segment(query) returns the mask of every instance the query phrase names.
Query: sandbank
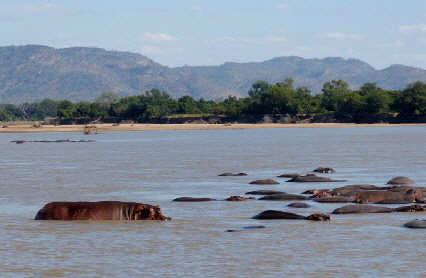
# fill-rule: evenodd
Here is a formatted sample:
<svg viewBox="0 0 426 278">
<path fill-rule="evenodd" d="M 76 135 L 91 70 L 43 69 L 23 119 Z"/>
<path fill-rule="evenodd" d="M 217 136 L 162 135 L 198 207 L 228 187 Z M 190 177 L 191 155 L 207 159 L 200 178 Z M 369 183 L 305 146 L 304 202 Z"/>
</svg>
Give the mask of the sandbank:
<svg viewBox="0 0 426 278">
<path fill-rule="evenodd" d="M 139 131 L 162 130 L 225 130 L 265 128 L 327 128 L 350 127 L 379 127 L 402 126 L 426 126 L 426 123 L 418 124 L 360 124 L 338 123 L 310 123 L 290 124 L 268 123 L 263 124 L 121 124 L 117 125 L 111 124 L 95 124 L 92 130 L 94 132 L 127 131 Z M 23 133 L 46 132 L 83 132 L 85 125 L 62 125 L 58 126 L 50 125 L 32 126 L 34 125 L 9 125 L 6 127 L 0 128 L 0 133 Z"/>
</svg>

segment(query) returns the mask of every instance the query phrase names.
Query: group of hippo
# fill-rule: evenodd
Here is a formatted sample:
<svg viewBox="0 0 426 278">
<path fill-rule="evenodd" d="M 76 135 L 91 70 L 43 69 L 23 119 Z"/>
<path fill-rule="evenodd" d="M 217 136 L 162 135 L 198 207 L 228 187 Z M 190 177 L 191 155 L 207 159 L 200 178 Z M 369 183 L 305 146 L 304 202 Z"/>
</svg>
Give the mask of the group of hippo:
<svg viewBox="0 0 426 278">
<path fill-rule="evenodd" d="M 331 214 L 366 213 L 380 213 L 403 212 L 426 211 L 426 202 L 423 198 L 423 192 L 426 192 L 426 188 L 412 186 L 415 182 L 408 178 L 399 176 L 388 181 L 386 187 L 379 187 L 372 185 L 349 185 L 333 189 L 312 189 L 299 194 L 289 194 L 281 191 L 267 190 L 261 190 L 246 192 L 247 195 L 263 195 L 259 200 L 272 200 L 291 201 L 312 200 L 322 203 L 357 203 L 335 209 Z M 141 203 L 113 201 L 101 201 L 99 202 L 53 202 L 46 204 L 37 214 L 34 220 L 167 220 L 172 218 L 163 216 L 160 207 Z M 330 215 L 320 214 L 313 214 L 305 216 L 289 212 L 274 210 L 268 210 L 255 215 L 251 219 L 285 219 L 327 221 L 332 219 Z M 286 182 L 335 182 L 335 180 L 310 174 L 305 175 L 291 174 L 284 174 L 278 177 L 292 178 Z M 178 202 L 192 202 L 213 201 L 217 199 L 193 197 L 182 197 L 172 200 Z M 410 228 L 426 228 L 426 220 L 413 220 L 403 225 Z M 254 197 L 231 196 L 224 201 L 235 201 L 256 200 Z M 250 184 L 280 184 L 273 179 L 251 181 Z M 331 173 L 335 172 L 331 167 L 319 167 L 312 172 Z M 307 203 L 295 202 L 287 206 L 301 208 L 310 207 Z M 247 176 L 247 173 L 223 173 L 218 176 Z M 379 204 L 406 204 L 396 208 L 392 208 L 376 205 Z M 245 228 L 264 228 L 264 226 L 251 226 Z"/>
</svg>

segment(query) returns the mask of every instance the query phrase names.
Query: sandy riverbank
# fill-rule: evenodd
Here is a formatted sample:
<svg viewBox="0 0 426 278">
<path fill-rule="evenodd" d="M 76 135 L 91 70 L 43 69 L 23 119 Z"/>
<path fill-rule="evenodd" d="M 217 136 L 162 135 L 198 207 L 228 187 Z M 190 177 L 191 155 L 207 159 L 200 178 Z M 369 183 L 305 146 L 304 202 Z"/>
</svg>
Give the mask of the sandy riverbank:
<svg viewBox="0 0 426 278">
<path fill-rule="evenodd" d="M 426 124 L 337 124 L 333 123 L 295 124 L 279 124 L 274 123 L 270 124 L 193 124 L 122 124 L 118 125 L 108 124 L 95 124 L 96 128 L 91 129 L 94 132 L 119 131 L 132 131 L 155 130 L 207 130 L 230 129 L 242 129 L 265 128 L 326 128 L 349 127 L 378 127 L 401 126 L 426 126 Z M 10 125 L 6 127 L 0 128 L 0 133 L 20 133 L 43 132 L 84 132 L 84 125 L 63 125 L 59 126 L 47 125 L 43 125 L 39 127 L 35 127 L 31 125 Z"/>
</svg>

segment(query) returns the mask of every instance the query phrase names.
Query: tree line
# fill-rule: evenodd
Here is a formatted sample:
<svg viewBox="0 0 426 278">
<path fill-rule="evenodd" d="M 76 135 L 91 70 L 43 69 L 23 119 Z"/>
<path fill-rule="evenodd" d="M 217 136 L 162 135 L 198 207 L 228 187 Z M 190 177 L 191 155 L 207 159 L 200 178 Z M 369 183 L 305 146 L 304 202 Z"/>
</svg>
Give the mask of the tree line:
<svg viewBox="0 0 426 278">
<path fill-rule="evenodd" d="M 254 83 L 248 92 L 248 97 L 240 98 L 233 96 L 215 101 L 202 99 L 197 100 L 187 95 L 174 99 L 166 92 L 154 89 L 139 95 L 120 97 L 114 92 L 104 92 L 92 102 L 82 101 L 74 103 L 68 100 L 56 100 L 46 99 L 40 102 L 17 104 L 0 104 L 0 121 L 11 121 L 24 120 L 35 121 L 50 118 L 68 119 L 73 118 L 105 118 L 114 117 L 124 119 L 157 119 L 176 114 L 187 115 L 214 115 L 227 116 L 266 115 L 321 113 L 359 114 L 365 113 L 426 113 L 426 83 L 419 81 L 407 85 L 404 90 L 385 90 L 379 87 L 374 83 L 366 83 L 357 90 L 349 90 L 349 84 L 341 80 L 334 80 L 324 83 L 322 93 L 313 96 L 307 87 L 293 87 L 294 79 L 286 78 L 283 82 L 272 85 L 264 81 L 258 81 Z"/>
</svg>

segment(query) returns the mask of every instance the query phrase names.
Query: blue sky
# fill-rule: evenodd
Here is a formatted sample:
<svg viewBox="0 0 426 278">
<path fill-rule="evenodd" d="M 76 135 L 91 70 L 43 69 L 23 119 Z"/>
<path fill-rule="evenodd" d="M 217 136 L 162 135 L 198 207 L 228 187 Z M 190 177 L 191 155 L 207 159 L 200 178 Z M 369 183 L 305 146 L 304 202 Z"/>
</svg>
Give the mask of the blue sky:
<svg viewBox="0 0 426 278">
<path fill-rule="evenodd" d="M 37 44 L 60 48 L 76 46 L 98 47 L 108 50 L 126 51 L 139 53 L 163 65 L 174 67 L 186 65 L 218 65 L 228 62 L 261 62 L 277 57 L 293 55 L 308 58 L 338 57 L 359 59 L 380 70 L 394 64 L 402 64 L 426 69 L 426 0 L 361 0 L 351 1 L 335 0 L 277 1 L 231 0 L 200 1 L 192 0 L 171 1 L 101 0 L 64 0 L 60 1 L 26 0 L 1 0 L 0 5 L 0 46 Z"/>
</svg>

